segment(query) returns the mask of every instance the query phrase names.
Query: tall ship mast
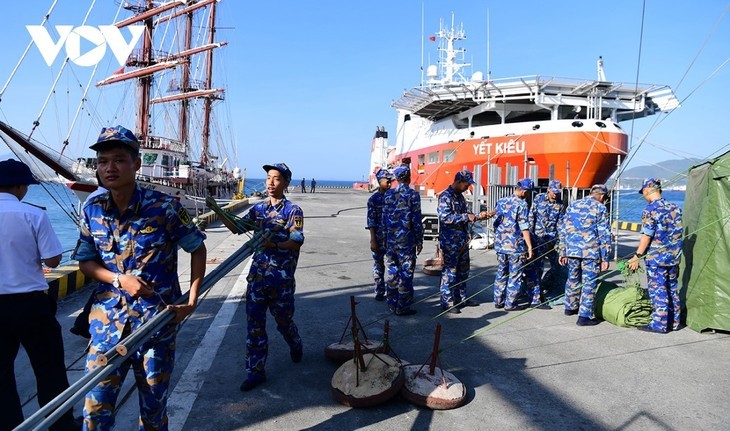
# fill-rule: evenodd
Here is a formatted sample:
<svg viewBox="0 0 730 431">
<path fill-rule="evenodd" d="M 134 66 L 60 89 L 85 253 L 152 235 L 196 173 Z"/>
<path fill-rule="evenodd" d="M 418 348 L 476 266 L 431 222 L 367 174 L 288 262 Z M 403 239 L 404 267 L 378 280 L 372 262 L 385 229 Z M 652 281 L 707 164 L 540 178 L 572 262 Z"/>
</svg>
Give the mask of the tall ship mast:
<svg viewBox="0 0 730 431">
<path fill-rule="evenodd" d="M 469 64 L 463 62 L 464 51 L 457 44 L 466 37 L 462 26 L 456 27 L 452 15 L 451 27 L 444 26 L 443 20 L 433 40 L 438 38 L 439 64 L 428 66 L 424 85 L 407 90 L 393 103 L 398 115 L 394 146 L 387 144 L 387 132 L 378 128 L 371 153 L 371 169 L 380 166 L 392 166 L 401 162 L 410 162 L 412 183 L 423 195 L 433 196 L 450 185 L 455 173 L 463 168 L 480 170 L 478 193 L 484 194 L 491 186 L 514 185 L 520 178 L 531 177 L 536 184 L 546 186 L 549 180 L 556 179 L 571 189 L 585 189 L 594 184 L 606 182 L 629 151 L 628 135 L 619 123 L 670 111 L 680 105 L 671 89 L 664 85 L 650 85 L 607 81 L 603 73 L 603 60 L 599 57 L 597 79 L 590 80 L 540 76 L 525 76 L 501 79 L 484 78 L 482 72 L 475 72 L 468 78 L 463 75 Z"/>
<path fill-rule="evenodd" d="M 138 174 L 138 182 L 144 187 L 161 191 L 178 198 L 191 214 L 196 214 L 205 208 L 204 198 L 209 195 L 215 198 L 230 198 L 237 190 L 239 171 L 226 166 L 228 158 L 216 152 L 227 145 L 213 145 L 211 141 L 223 139 L 219 129 L 213 136 L 213 106 L 225 99 L 225 89 L 214 85 L 213 65 L 215 51 L 228 43 L 216 41 L 216 17 L 219 0 L 184 1 L 174 0 L 163 2 L 140 0 L 122 2 L 119 6 L 133 15 L 112 24 L 122 31 L 129 26 L 143 26 L 142 36 L 123 67 L 94 85 L 104 92 L 104 88 L 132 84 L 136 92 L 136 109 L 128 123 L 101 118 L 102 124 L 134 124 L 135 132 L 141 144 L 140 153 L 142 164 Z M 31 154 L 64 179 L 65 183 L 82 199 L 97 186 L 94 176 L 95 158 L 69 157 L 63 154 L 63 148 L 56 153 L 33 139 L 33 132 L 25 134 L 4 123 L 0 123 L 0 135 L 12 149 L 17 143 L 23 151 Z M 118 101 L 123 106 L 129 102 L 123 99 Z"/>
</svg>

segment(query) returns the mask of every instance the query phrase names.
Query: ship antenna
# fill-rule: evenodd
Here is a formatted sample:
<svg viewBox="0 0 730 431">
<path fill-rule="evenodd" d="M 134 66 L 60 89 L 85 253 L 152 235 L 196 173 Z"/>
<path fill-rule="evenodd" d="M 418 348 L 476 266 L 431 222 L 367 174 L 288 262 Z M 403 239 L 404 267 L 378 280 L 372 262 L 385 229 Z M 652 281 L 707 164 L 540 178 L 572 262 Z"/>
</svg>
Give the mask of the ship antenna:
<svg viewBox="0 0 730 431">
<path fill-rule="evenodd" d="M 424 41 L 425 35 L 424 25 L 425 7 L 424 3 L 422 0 L 421 33 L 421 65 L 420 69 L 421 73 L 421 87 L 425 86 L 424 85 L 424 59 L 425 39 Z"/>
<path fill-rule="evenodd" d="M 598 81 L 606 81 L 606 77 L 604 72 L 602 55 L 601 57 L 600 55 L 597 61 L 597 77 Z"/>
<path fill-rule="evenodd" d="M 487 81 L 491 83 L 491 77 L 490 56 L 490 12 L 488 8 L 487 11 Z"/>
</svg>

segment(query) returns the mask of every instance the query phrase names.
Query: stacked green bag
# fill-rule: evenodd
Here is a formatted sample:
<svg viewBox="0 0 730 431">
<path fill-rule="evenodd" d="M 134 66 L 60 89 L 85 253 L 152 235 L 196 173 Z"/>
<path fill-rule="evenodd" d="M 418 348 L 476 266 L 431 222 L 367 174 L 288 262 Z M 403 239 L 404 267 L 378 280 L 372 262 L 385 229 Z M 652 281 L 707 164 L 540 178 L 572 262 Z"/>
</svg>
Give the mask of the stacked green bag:
<svg viewBox="0 0 730 431">
<path fill-rule="evenodd" d="M 594 302 L 594 309 L 595 317 L 604 320 L 621 327 L 635 327 L 646 326 L 651 322 L 652 308 L 651 300 L 648 297 L 646 290 L 635 286 L 630 286 L 622 287 L 613 282 L 603 281 L 599 284 L 596 292 Z"/>
</svg>

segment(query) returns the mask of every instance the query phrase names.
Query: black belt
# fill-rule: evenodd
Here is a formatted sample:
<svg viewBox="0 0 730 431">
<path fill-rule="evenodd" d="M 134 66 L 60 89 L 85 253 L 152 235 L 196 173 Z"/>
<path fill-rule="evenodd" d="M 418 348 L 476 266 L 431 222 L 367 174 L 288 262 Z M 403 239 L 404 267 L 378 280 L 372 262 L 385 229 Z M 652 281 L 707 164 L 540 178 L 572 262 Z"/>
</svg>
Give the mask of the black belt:
<svg viewBox="0 0 730 431">
<path fill-rule="evenodd" d="M 20 293 L 4 294 L 0 294 L 0 303 L 15 303 L 25 301 L 32 299 L 48 296 L 44 291 L 39 290 L 36 291 Z"/>
</svg>

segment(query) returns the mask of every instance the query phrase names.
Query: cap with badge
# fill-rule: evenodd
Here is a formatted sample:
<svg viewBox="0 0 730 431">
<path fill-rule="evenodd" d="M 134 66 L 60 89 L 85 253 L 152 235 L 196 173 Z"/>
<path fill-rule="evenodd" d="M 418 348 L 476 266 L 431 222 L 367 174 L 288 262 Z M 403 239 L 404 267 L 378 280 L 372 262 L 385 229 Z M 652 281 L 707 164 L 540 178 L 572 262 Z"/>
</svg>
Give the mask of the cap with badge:
<svg viewBox="0 0 730 431">
<path fill-rule="evenodd" d="M 90 150 L 99 151 L 112 144 L 121 144 L 129 147 L 138 153 L 140 146 L 139 141 L 133 132 L 118 124 L 117 126 L 102 128 L 101 132 L 96 143 L 90 146 Z"/>
<path fill-rule="evenodd" d="M 644 180 L 641 187 L 642 188 L 638 190 L 639 195 L 643 193 L 643 189 L 650 187 L 657 189 L 661 189 L 661 183 L 659 179 L 652 177 L 651 177 L 644 179 Z"/>
<path fill-rule="evenodd" d="M 473 173 L 466 169 L 464 169 L 458 172 L 457 172 L 455 176 L 455 180 L 458 181 L 467 182 L 472 185 L 476 184 L 474 180 L 473 179 Z"/>
<path fill-rule="evenodd" d="M 558 180 L 551 180 L 549 183 L 548 187 L 548 191 L 554 193 L 558 194 L 562 193 L 562 185 L 560 181 Z"/>
<path fill-rule="evenodd" d="M 608 189 L 606 185 L 604 184 L 596 184 L 591 187 L 590 193 L 593 194 L 608 194 Z"/>
<path fill-rule="evenodd" d="M 394 175 L 396 179 L 401 179 L 406 178 L 410 176 L 410 167 L 409 165 L 405 163 L 401 163 L 399 166 L 394 169 Z"/>
<path fill-rule="evenodd" d="M 523 190 L 529 191 L 533 189 L 534 188 L 534 184 L 531 178 L 525 178 L 518 181 L 517 186 L 518 187 Z"/>
<path fill-rule="evenodd" d="M 285 163 L 276 163 L 269 165 L 263 165 L 263 169 L 268 173 L 269 170 L 276 170 L 280 172 L 284 177 L 287 182 L 290 182 L 292 177 L 292 172 Z"/>
<path fill-rule="evenodd" d="M 377 180 L 386 179 L 393 180 L 393 175 L 386 169 L 382 169 L 382 168 L 377 171 L 375 175 Z"/>
<path fill-rule="evenodd" d="M 4 161 L 0 162 L 0 186 L 28 185 L 35 184 L 40 184 L 34 177 L 29 167 L 24 163 L 13 159 L 9 159 Z"/>
</svg>

